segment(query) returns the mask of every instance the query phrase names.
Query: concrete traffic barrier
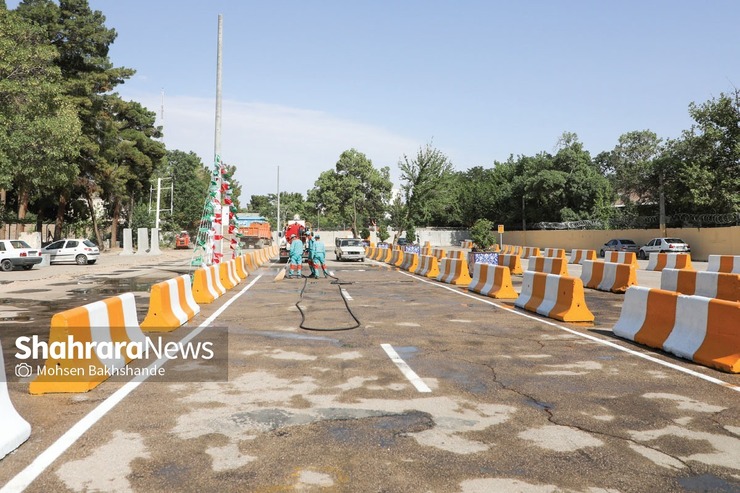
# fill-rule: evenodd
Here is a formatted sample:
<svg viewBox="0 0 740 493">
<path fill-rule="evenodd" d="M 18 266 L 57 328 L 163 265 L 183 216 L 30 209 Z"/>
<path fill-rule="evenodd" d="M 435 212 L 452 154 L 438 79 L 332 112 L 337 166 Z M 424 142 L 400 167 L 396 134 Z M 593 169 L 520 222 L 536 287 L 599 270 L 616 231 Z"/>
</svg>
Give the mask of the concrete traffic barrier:
<svg viewBox="0 0 740 493">
<path fill-rule="evenodd" d="M 474 269 L 473 276 L 467 290 L 474 292 L 490 297 L 500 299 L 514 299 L 518 297 L 518 293 L 514 290 L 511 279 L 510 273 L 508 267 L 482 263 L 474 263 Z"/>
<path fill-rule="evenodd" d="M 568 276 L 567 261 L 564 257 L 533 257 L 529 259 L 527 271 L 542 272 L 550 274 L 554 274 Z"/>
<path fill-rule="evenodd" d="M 393 251 L 391 248 L 386 248 L 381 250 L 381 255 L 379 259 L 378 260 L 385 263 L 389 263 L 390 262 Z"/>
<path fill-rule="evenodd" d="M 508 267 L 511 275 L 522 275 L 523 271 L 521 264 L 521 260 L 519 255 L 505 254 L 499 254 L 499 265 Z"/>
<path fill-rule="evenodd" d="M 148 312 L 140 326 L 143 332 L 170 332 L 186 323 L 197 315 L 200 311 L 200 307 L 194 300 L 191 282 L 189 275 L 183 275 L 151 286 Z"/>
<path fill-rule="evenodd" d="M 427 255 L 422 255 L 419 268 L 417 269 L 416 274 L 424 277 L 431 278 L 437 278 L 440 273 L 439 269 L 438 260 L 435 256 Z"/>
<path fill-rule="evenodd" d="M 438 262 L 440 273 L 435 280 L 454 285 L 468 285 L 472 280 L 469 273 L 467 260 L 463 258 L 445 258 Z"/>
<path fill-rule="evenodd" d="M 740 275 L 721 272 L 695 271 L 676 269 L 662 269 L 661 274 L 661 280 L 660 289 L 677 292 L 687 295 L 695 295 L 726 300 L 734 302 L 740 301 Z"/>
<path fill-rule="evenodd" d="M 26 420 L 22 418 L 13 405 L 8 391 L 2 347 L 0 344 L 0 449 L 0 459 L 16 449 L 30 437 L 31 431 L 31 426 Z"/>
<path fill-rule="evenodd" d="M 525 271 L 520 295 L 515 302 L 515 306 L 551 318 L 567 322 L 594 322 L 594 317 L 586 304 L 582 279 L 530 271 Z"/>
<path fill-rule="evenodd" d="M 443 258 L 447 257 L 447 252 L 445 249 L 439 248 L 434 248 L 432 251 L 432 255 L 436 257 L 438 259 L 436 260 L 441 260 Z"/>
<path fill-rule="evenodd" d="M 612 330 L 615 335 L 651 347 L 660 349 L 697 363 L 731 373 L 740 373 L 740 303 L 698 296 L 690 296 L 671 291 L 634 286 L 627 290 L 619 319 Z"/>
<path fill-rule="evenodd" d="M 388 263 L 393 266 L 397 266 L 396 267 L 400 266 L 403 261 L 404 256 L 404 252 L 403 251 L 394 249 L 392 252 L 390 260 Z"/>
<path fill-rule="evenodd" d="M 474 245 L 473 241 L 469 240 L 465 240 L 461 241 L 461 248 L 466 249 L 472 249 Z"/>
<path fill-rule="evenodd" d="M 585 260 L 597 260 L 596 250 L 580 249 L 573 249 L 569 259 L 569 263 L 576 264 L 581 264 Z"/>
<path fill-rule="evenodd" d="M 229 261 L 223 261 L 218 264 L 218 274 L 222 285 L 228 290 L 234 288 L 238 283 L 233 277 L 229 263 Z"/>
<path fill-rule="evenodd" d="M 375 247 L 368 247 L 366 248 L 366 252 L 365 254 L 367 258 L 373 259 L 376 249 Z"/>
<path fill-rule="evenodd" d="M 458 250 L 454 251 L 449 251 L 447 257 L 447 258 L 458 259 L 467 259 L 467 252 L 461 250 Z"/>
<path fill-rule="evenodd" d="M 134 295 L 130 292 L 55 314 L 52 318 L 48 343 L 67 348 L 66 357 L 60 357 L 50 350 L 43 371 L 29 384 L 29 394 L 86 392 L 94 388 L 109 377 L 111 373 L 126 366 L 131 360 L 125 349 L 132 342 L 140 343 L 142 348 L 146 345 L 146 338 L 139 326 Z M 115 351 L 101 352 L 97 349 L 102 343 L 120 345 L 120 355 Z M 84 353 L 88 343 L 96 343 L 88 359 Z M 80 346 L 78 351 L 69 344 L 70 338 Z"/>
<path fill-rule="evenodd" d="M 248 252 L 244 254 L 244 261 L 248 272 L 252 272 L 258 268 L 258 267 L 255 262 L 253 252 Z"/>
<path fill-rule="evenodd" d="M 637 255 L 633 252 L 626 252 L 608 251 L 605 252 L 604 261 L 606 262 L 621 263 L 633 265 L 636 268 L 640 268 L 637 259 Z"/>
<path fill-rule="evenodd" d="M 197 304 L 207 304 L 211 303 L 216 299 L 226 293 L 225 287 L 221 284 L 218 272 L 218 264 L 210 266 L 206 266 L 196 269 L 193 274 L 193 297 Z"/>
<path fill-rule="evenodd" d="M 617 293 L 624 293 L 629 287 L 637 284 L 636 268 L 632 264 L 609 262 L 604 262 L 592 260 L 584 260 L 582 266 L 581 279 L 585 287 L 602 291 L 607 291 Z"/>
<path fill-rule="evenodd" d="M 740 256 L 726 255 L 709 255 L 707 271 L 740 274 Z"/>
<path fill-rule="evenodd" d="M 537 247 L 523 247 L 522 250 L 521 258 L 523 259 L 527 259 L 531 257 L 537 257 L 541 256 L 541 252 L 539 248 Z"/>
<path fill-rule="evenodd" d="M 546 257 L 559 257 L 566 258 L 566 254 L 564 249 L 552 248 L 545 248 L 543 252 L 543 256 Z"/>
<path fill-rule="evenodd" d="M 418 265 L 419 254 L 415 253 L 405 253 L 404 260 L 400 267 L 401 269 L 406 271 L 413 272 L 417 269 Z"/>
<path fill-rule="evenodd" d="M 249 274 L 244 261 L 244 255 L 239 255 L 233 259 L 234 265 L 234 269 L 235 273 L 240 280 L 243 280 L 247 278 Z"/>
<path fill-rule="evenodd" d="M 651 271 L 661 271 L 666 268 L 693 270 L 690 254 L 670 253 L 654 253 L 650 253 L 648 264 L 646 270 Z"/>
</svg>

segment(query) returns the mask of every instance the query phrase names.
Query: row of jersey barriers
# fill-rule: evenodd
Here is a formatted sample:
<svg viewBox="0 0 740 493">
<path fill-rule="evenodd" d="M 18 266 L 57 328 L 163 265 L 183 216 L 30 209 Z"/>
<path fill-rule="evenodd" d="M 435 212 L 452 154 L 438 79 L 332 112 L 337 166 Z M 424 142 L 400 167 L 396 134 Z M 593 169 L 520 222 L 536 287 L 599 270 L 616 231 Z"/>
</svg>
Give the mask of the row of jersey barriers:
<svg viewBox="0 0 740 493">
<path fill-rule="evenodd" d="M 528 271 L 521 270 L 521 247 L 516 247 L 517 254 L 497 254 L 496 263 L 474 263 L 470 277 L 467 252 L 428 248 L 421 254 L 405 252 L 399 249 L 369 249 L 368 256 L 404 270 L 448 284 L 464 286 L 470 291 L 497 299 L 513 299 L 516 307 L 564 322 L 593 322 L 595 318 L 587 306 L 584 287 L 624 295 L 620 316 L 613 329 L 614 335 L 667 352 L 696 363 L 730 373 L 740 373 L 740 256 L 709 255 L 708 271 L 694 271 L 689 254 L 651 253 L 647 270 L 661 271 L 661 287 L 657 289 L 637 286 L 636 274 L 637 258 L 632 252 L 607 252 L 604 261 L 597 260 L 595 250 L 573 250 L 569 262 L 563 249 L 544 249 L 552 257 L 529 256 Z M 581 278 L 568 277 L 567 263 L 582 264 Z M 520 293 L 513 289 L 511 274 L 523 275 Z"/>
<path fill-rule="evenodd" d="M 200 313 L 200 304 L 212 302 L 248 277 L 250 272 L 270 261 L 278 253 L 277 246 L 252 251 L 212 266 L 199 268 L 194 271 L 194 279 L 204 279 L 206 284 L 199 289 L 187 274 L 152 285 L 150 293 L 148 312 L 142 322 L 138 323 L 136 303 L 133 293 L 125 293 L 58 313 L 52 317 L 48 341 L 50 347 L 54 343 L 69 343 L 71 339 L 82 344 L 106 342 L 121 346 L 120 357 L 94 352 L 90 358 L 58 357 L 50 352 L 44 364 L 43 375 L 37 375 L 29 384 L 29 393 L 36 395 L 51 393 L 73 393 L 90 391 L 108 378 L 113 370 L 120 370 L 133 360 L 126 348 L 131 343 L 145 343 L 148 332 L 170 332 L 186 324 Z M 26 441 L 31 436 L 31 426 L 15 409 L 9 394 L 2 350 L 0 346 L 0 449 L 0 460 Z"/>
</svg>

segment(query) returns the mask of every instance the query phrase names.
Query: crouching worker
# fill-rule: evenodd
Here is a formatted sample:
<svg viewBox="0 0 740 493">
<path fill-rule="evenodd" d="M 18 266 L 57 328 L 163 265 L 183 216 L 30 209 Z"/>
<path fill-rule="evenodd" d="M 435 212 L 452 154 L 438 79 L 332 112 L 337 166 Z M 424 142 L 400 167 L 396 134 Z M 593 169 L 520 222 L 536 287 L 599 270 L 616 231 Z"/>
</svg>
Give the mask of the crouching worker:
<svg viewBox="0 0 740 493">
<path fill-rule="evenodd" d="M 291 235 L 291 240 L 289 254 L 289 259 L 290 265 L 288 278 L 298 278 L 302 277 L 302 263 L 304 247 L 300 239 L 295 234 Z"/>
<path fill-rule="evenodd" d="M 313 262 L 315 271 L 314 272 L 314 277 L 319 279 L 319 268 L 322 270 L 325 278 L 328 277 L 325 261 L 326 252 L 325 249 L 325 244 L 320 239 L 320 235 L 316 233 L 314 237 L 313 248 Z"/>
</svg>

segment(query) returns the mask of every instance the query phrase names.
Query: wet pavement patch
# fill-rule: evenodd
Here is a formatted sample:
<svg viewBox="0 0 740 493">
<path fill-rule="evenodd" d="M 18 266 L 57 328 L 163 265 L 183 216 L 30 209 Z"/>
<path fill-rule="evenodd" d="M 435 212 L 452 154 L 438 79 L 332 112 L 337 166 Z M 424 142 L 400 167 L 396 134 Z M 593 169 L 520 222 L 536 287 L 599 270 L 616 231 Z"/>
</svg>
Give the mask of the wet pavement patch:
<svg viewBox="0 0 740 493">
<path fill-rule="evenodd" d="M 730 483 L 716 476 L 708 474 L 696 476 L 680 479 L 679 484 L 688 492 L 734 493 L 738 491 L 738 483 Z"/>
</svg>

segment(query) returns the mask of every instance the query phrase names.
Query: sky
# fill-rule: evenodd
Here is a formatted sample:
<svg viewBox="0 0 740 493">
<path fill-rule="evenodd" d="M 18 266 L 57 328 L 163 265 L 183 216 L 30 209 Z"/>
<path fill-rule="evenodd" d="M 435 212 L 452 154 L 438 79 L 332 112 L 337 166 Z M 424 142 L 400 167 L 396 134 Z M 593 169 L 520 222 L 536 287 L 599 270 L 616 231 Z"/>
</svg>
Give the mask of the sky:
<svg viewBox="0 0 740 493">
<path fill-rule="evenodd" d="M 219 13 L 223 16 L 223 67 L 221 155 L 224 162 L 237 166 L 236 179 L 242 184 L 242 204 L 253 194 L 276 193 L 279 168 L 281 191 L 306 193 L 322 172 L 333 168 L 342 152 L 353 148 L 365 154 L 377 168 L 388 166 L 398 188 L 398 162 L 406 155 L 412 158 L 427 143 L 445 153 L 458 171 L 476 166 L 491 167 L 513 155 L 532 155 L 542 151 L 553 152 L 562 132 L 575 132 L 592 155 L 613 149 L 622 133 L 649 128 L 663 138 L 676 138 L 693 124 L 687 109 L 691 102 L 701 103 L 740 87 L 740 2 L 733 0 L 629 0 L 611 1 L 581 0 L 89 0 L 92 9 L 104 12 L 106 25 L 119 33 L 109 53 L 113 65 L 134 68 L 137 74 L 116 89 L 123 98 L 138 101 L 157 114 L 167 148 L 197 153 L 207 166 L 214 161 L 217 34 Z M 19 2 L 8 0 L 9 9 Z"/>
</svg>

